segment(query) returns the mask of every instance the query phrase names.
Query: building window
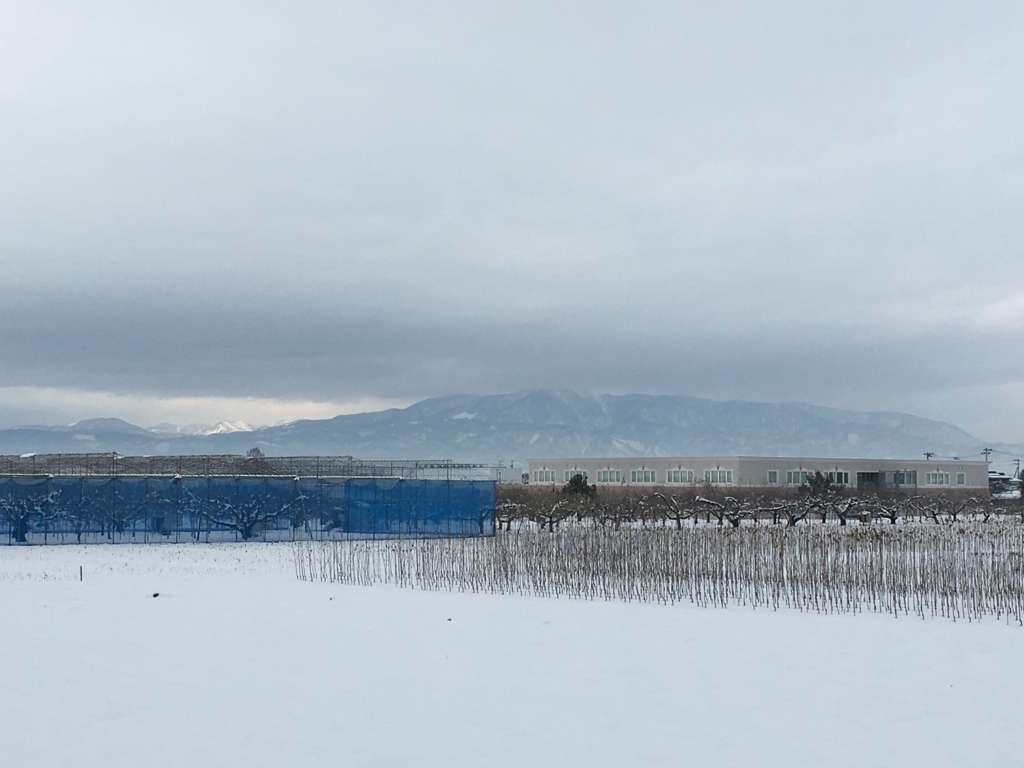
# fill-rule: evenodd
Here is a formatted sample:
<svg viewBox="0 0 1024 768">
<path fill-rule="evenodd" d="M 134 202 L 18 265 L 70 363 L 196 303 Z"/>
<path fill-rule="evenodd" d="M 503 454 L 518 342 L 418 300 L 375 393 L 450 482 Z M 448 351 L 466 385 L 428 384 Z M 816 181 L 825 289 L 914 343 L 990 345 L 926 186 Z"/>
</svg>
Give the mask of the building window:
<svg viewBox="0 0 1024 768">
<path fill-rule="evenodd" d="M 670 484 L 692 483 L 694 478 L 693 471 L 689 470 L 667 470 L 666 482 Z"/>
<path fill-rule="evenodd" d="M 767 480 L 769 484 L 778 484 L 778 470 L 769 470 L 767 474 Z"/>
<path fill-rule="evenodd" d="M 570 482 L 574 476 L 581 475 L 585 483 L 588 478 L 588 474 L 586 470 L 577 470 L 566 470 L 564 474 L 565 478 L 565 482 Z"/>
<path fill-rule="evenodd" d="M 957 485 L 966 485 L 966 477 L 965 473 L 961 472 L 956 474 Z"/>
<path fill-rule="evenodd" d="M 849 473 L 844 471 L 830 471 L 825 474 L 827 478 L 832 484 L 845 485 L 849 485 Z"/>
<path fill-rule="evenodd" d="M 631 482 L 634 483 L 653 484 L 655 481 L 655 470 L 645 470 L 631 470 Z"/>
<path fill-rule="evenodd" d="M 705 482 L 712 484 L 731 484 L 733 481 L 733 470 L 715 469 L 717 470 L 705 470 Z"/>
<path fill-rule="evenodd" d="M 621 472 L 618 470 L 600 470 L 597 474 L 597 482 L 602 483 L 621 483 Z"/>
<path fill-rule="evenodd" d="M 796 485 L 804 485 L 807 481 L 808 471 L 797 470 L 795 471 L 787 471 L 787 484 Z"/>
<path fill-rule="evenodd" d="M 536 470 L 534 473 L 534 481 L 540 483 L 551 483 L 555 482 L 555 470 Z"/>
<path fill-rule="evenodd" d="M 926 481 L 928 485 L 949 485 L 949 474 L 945 472 L 928 472 L 926 475 Z"/>
<path fill-rule="evenodd" d="M 917 471 L 905 471 L 903 472 L 898 472 L 894 473 L 894 481 L 896 485 L 917 485 Z"/>
</svg>

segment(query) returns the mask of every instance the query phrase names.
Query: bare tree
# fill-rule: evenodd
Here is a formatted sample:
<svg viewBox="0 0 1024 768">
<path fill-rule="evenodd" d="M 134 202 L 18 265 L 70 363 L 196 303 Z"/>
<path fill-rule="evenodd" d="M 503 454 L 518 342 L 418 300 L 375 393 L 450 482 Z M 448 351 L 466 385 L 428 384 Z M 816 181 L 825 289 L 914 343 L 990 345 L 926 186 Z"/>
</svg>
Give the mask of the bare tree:
<svg viewBox="0 0 1024 768">
<path fill-rule="evenodd" d="M 533 519 L 531 509 L 540 494 L 538 490 L 525 485 L 515 484 L 500 484 L 497 488 L 496 511 L 496 520 L 498 529 L 512 530 L 512 522 L 520 522 Z"/>
<path fill-rule="evenodd" d="M 942 498 L 942 504 L 948 517 L 950 522 L 954 523 L 959 522 L 961 514 L 970 514 L 976 510 L 979 504 L 979 500 L 975 497 L 966 495 L 954 496 L 946 497 L 945 494 Z"/>
<path fill-rule="evenodd" d="M 901 516 L 905 516 L 909 511 L 918 509 L 918 502 L 923 498 L 919 496 L 906 497 L 902 496 L 892 496 L 884 497 L 876 495 L 863 502 L 873 515 L 889 520 L 891 525 L 895 525 Z"/>
<path fill-rule="evenodd" d="M 59 491 L 48 491 L 21 498 L 11 495 L 7 497 L 0 497 L 0 518 L 8 525 L 12 539 L 20 543 L 27 543 L 27 536 L 30 531 L 33 518 L 41 520 L 47 515 L 59 495 Z"/>
<path fill-rule="evenodd" d="M 848 498 L 844 499 L 837 499 L 832 502 L 832 512 L 839 521 L 841 526 L 847 526 L 849 518 L 858 512 L 860 508 L 860 501 L 856 498 Z"/>
<path fill-rule="evenodd" d="M 801 498 L 787 500 L 783 502 L 781 511 L 786 519 L 787 527 L 794 527 L 818 509 L 821 505 L 821 500 L 806 496 Z"/>
<path fill-rule="evenodd" d="M 542 529 L 546 527 L 548 531 L 553 532 L 558 524 L 574 515 L 575 509 L 568 498 L 553 498 L 544 503 L 541 499 L 528 510 L 533 521 L 539 524 Z"/>
<path fill-rule="evenodd" d="M 76 535 L 77 542 L 81 543 L 83 533 L 91 525 L 99 519 L 101 510 L 97 506 L 94 499 L 76 494 L 77 498 L 62 506 L 62 517 Z"/>
<path fill-rule="evenodd" d="M 743 504 L 736 497 L 726 496 L 721 502 L 698 495 L 697 502 L 706 505 L 711 515 L 717 519 L 718 525 L 722 526 L 725 521 L 735 528 L 739 528 L 743 519 L 750 519 L 754 513 L 749 504 Z"/>
<path fill-rule="evenodd" d="M 290 501 L 282 504 L 280 500 L 267 495 L 239 500 L 212 499 L 205 501 L 189 491 L 188 496 L 194 510 L 210 524 L 236 532 L 244 540 L 250 539 L 268 524 L 286 512 L 297 503 L 305 499 L 305 495 L 299 495 Z"/>
<path fill-rule="evenodd" d="M 937 524 L 947 522 L 952 524 L 959 521 L 960 515 L 977 504 L 977 499 L 970 497 L 951 497 L 944 494 L 926 499 L 923 503 L 916 504 L 916 508 L 925 516 Z"/>
<path fill-rule="evenodd" d="M 677 528 L 682 528 L 683 521 L 696 517 L 699 507 L 695 498 L 686 499 L 659 492 L 654 494 L 652 498 L 661 502 L 661 511 L 665 518 L 675 522 Z"/>
</svg>

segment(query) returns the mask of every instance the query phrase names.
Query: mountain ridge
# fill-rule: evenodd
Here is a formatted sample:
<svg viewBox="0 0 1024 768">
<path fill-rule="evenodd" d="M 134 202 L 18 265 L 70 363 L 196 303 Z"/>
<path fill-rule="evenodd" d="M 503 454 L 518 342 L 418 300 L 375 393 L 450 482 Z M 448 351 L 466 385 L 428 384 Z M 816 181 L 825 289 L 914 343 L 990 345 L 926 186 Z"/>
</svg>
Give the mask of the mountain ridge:
<svg viewBox="0 0 1024 768">
<path fill-rule="evenodd" d="M 758 455 L 882 458 L 915 458 L 927 451 L 940 455 L 967 457 L 978 454 L 985 443 L 951 424 L 897 412 L 854 411 L 796 402 L 764 403 L 738 400 L 720 401 L 678 395 L 594 394 L 565 390 L 526 390 L 498 395 L 457 394 L 423 400 L 404 408 L 344 415 L 322 420 L 302 420 L 244 431 L 210 430 L 204 434 L 176 433 L 142 428 L 119 419 L 92 419 L 61 427 L 28 427 L 0 430 L 0 453 L 115 451 L 124 454 L 242 453 L 255 446 L 268 455 L 352 455 L 368 459 L 446 458 L 486 463 L 516 460 L 581 456 Z"/>
</svg>

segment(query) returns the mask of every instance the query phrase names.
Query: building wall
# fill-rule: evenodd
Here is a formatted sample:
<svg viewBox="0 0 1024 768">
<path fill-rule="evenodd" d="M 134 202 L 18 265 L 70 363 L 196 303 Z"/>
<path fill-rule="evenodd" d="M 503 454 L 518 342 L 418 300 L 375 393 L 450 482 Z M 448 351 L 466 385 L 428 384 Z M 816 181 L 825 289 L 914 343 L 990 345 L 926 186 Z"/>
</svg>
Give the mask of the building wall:
<svg viewBox="0 0 1024 768">
<path fill-rule="evenodd" d="M 591 458 L 529 459 L 529 483 L 535 485 L 563 485 L 573 474 L 584 473 L 591 484 L 648 486 L 713 484 L 749 487 L 797 487 L 813 472 L 831 473 L 839 484 L 885 489 L 908 488 L 939 490 L 950 489 L 988 489 L 988 463 L 981 461 L 861 459 L 765 457 L 733 457 Z"/>
</svg>

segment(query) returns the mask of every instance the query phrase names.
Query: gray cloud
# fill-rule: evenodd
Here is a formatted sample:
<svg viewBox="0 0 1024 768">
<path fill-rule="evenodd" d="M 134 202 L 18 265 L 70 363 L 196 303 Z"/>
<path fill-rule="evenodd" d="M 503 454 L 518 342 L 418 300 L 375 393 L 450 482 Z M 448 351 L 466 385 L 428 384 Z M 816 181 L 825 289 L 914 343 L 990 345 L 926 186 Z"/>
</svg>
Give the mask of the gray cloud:
<svg viewBox="0 0 1024 768">
<path fill-rule="evenodd" d="M 1024 384 L 1024 364 L 1006 346 L 1024 332 L 1024 290 L 1012 273 L 1019 261 L 1024 13 L 1015 5 L 778 5 L 744 12 L 656 2 L 638 8 L 542 3 L 504 8 L 466 4 L 194 4 L 158 8 L 102 3 L 49 9 L 15 4 L 1 50 L 0 116 L 7 150 L 0 155 L 0 361 L 0 386 L 70 387 L 163 396 L 236 396 L 337 401 L 365 396 L 404 399 L 462 391 L 495 392 L 535 386 L 678 393 L 901 409 L 951 420 L 983 436 L 1013 439 L 1024 424 L 1009 412 Z"/>
</svg>

